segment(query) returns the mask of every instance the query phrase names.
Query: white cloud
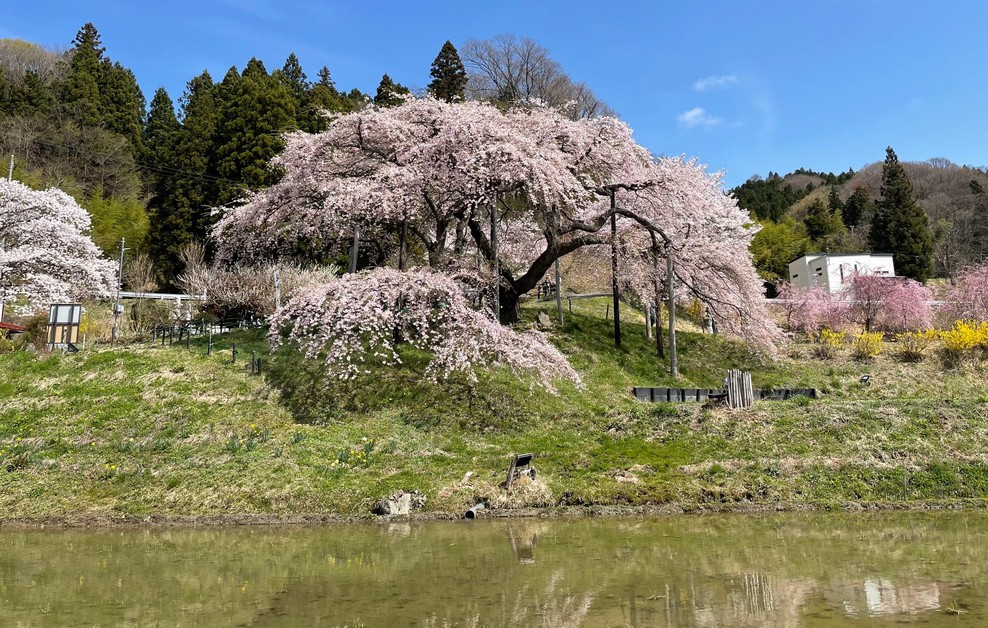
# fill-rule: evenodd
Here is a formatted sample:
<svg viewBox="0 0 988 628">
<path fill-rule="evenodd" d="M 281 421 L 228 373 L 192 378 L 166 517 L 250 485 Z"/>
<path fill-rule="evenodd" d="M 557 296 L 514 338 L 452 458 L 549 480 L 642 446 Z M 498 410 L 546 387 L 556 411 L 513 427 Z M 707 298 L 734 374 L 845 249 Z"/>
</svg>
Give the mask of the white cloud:
<svg viewBox="0 0 988 628">
<path fill-rule="evenodd" d="M 685 112 L 676 117 L 678 122 L 687 129 L 699 126 L 710 128 L 723 123 L 723 118 L 719 118 L 708 114 L 703 108 L 696 107 Z"/>
<path fill-rule="evenodd" d="M 720 76 L 710 76 L 696 81 L 693 86 L 697 92 L 704 92 L 716 89 L 724 89 L 737 82 L 737 77 L 734 75 L 722 75 Z"/>
</svg>

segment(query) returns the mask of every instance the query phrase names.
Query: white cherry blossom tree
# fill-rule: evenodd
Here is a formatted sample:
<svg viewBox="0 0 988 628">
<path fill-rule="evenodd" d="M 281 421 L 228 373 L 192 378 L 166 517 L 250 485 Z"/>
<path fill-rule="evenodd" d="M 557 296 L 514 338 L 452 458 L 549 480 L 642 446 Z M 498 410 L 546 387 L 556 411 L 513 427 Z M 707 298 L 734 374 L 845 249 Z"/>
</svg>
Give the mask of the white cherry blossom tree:
<svg viewBox="0 0 988 628">
<path fill-rule="evenodd" d="M 15 181 L 0 181 L 0 299 L 6 302 L 26 299 L 26 308 L 44 307 L 53 302 L 72 301 L 82 298 L 108 295 L 114 284 L 115 264 L 103 258 L 89 236 L 90 216 L 71 196 L 55 188 L 39 192 Z"/>
</svg>

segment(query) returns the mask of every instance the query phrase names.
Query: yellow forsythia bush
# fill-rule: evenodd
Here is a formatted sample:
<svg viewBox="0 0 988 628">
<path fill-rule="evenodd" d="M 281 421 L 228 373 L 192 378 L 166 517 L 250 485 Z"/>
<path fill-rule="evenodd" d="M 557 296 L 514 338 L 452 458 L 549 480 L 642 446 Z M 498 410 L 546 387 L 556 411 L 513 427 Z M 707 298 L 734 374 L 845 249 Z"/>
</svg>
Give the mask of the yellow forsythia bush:
<svg viewBox="0 0 988 628">
<path fill-rule="evenodd" d="M 838 348 L 843 345 L 846 337 L 846 332 L 838 332 L 828 329 L 822 329 L 816 338 L 817 344 L 814 351 L 817 357 L 825 359 L 832 357 Z"/>
<path fill-rule="evenodd" d="M 958 364 L 966 357 L 973 357 L 974 350 L 979 348 L 983 351 L 988 351 L 988 322 L 964 321 L 956 321 L 953 328 L 946 330 L 941 330 L 938 334 L 939 338 L 943 344 L 943 357 L 948 364 L 954 365 Z"/>
<path fill-rule="evenodd" d="M 897 340 L 899 341 L 900 349 L 899 356 L 906 361 L 917 362 L 923 359 L 923 352 L 937 339 L 938 333 L 932 329 L 906 332 L 898 335 Z"/>
<path fill-rule="evenodd" d="M 854 341 L 854 349 L 853 354 L 856 359 L 863 360 L 872 360 L 882 352 L 884 336 L 882 332 L 863 332 L 856 335 Z"/>
</svg>

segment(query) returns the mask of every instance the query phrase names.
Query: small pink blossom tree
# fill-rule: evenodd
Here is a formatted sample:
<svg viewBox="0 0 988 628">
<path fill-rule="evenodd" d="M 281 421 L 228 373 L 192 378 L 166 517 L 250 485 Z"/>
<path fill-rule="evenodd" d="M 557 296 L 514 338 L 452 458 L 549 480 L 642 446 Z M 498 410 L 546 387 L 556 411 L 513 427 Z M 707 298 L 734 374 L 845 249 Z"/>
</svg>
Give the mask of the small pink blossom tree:
<svg viewBox="0 0 988 628">
<path fill-rule="evenodd" d="M 795 287 L 788 283 L 781 283 L 778 287 L 778 298 L 784 308 L 787 328 L 792 331 L 808 334 L 818 333 L 824 329 L 836 331 L 842 330 L 847 324 L 848 306 L 842 294 L 832 294 L 819 286 L 808 289 Z"/>
<path fill-rule="evenodd" d="M 898 333 L 908 331 L 929 329 L 932 325 L 932 311 L 929 303 L 932 299 L 932 294 L 929 289 L 914 280 L 895 277 L 886 277 L 867 275 L 855 275 L 851 280 L 847 292 L 847 297 L 850 302 L 850 318 L 863 326 L 866 332 L 879 331 Z"/>
<path fill-rule="evenodd" d="M 964 269 L 959 275 L 955 285 L 947 295 L 947 302 L 943 312 L 955 320 L 970 320 L 983 321 L 988 320 L 988 263 L 980 266 Z"/>
<path fill-rule="evenodd" d="M 43 191 L 36 191 L 18 182 L 0 181 L 0 299 L 8 302 L 23 299 L 28 303 L 24 309 L 33 309 L 57 302 L 107 295 L 114 285 L 114 263 L 103 258 L 89 236 L 90 220 L 88 213 L 67 194 L 55 188 Z"/>
</svg>

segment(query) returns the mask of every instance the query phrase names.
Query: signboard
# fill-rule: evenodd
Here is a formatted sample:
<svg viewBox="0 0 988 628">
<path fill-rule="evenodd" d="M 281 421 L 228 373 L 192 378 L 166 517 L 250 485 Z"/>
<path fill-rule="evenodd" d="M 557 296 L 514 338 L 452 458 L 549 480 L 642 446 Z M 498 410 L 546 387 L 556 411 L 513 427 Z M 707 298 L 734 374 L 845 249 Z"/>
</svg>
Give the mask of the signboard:
<svg viewBox="0 0 988 628">
<path fill-rule="evenodd" d="M 54 346 L 66 346 L 78 343 L 82 309 L 81 304 L 51 304 L 50 309 L 48 327 L 48 344 Z"/>
</svg>

